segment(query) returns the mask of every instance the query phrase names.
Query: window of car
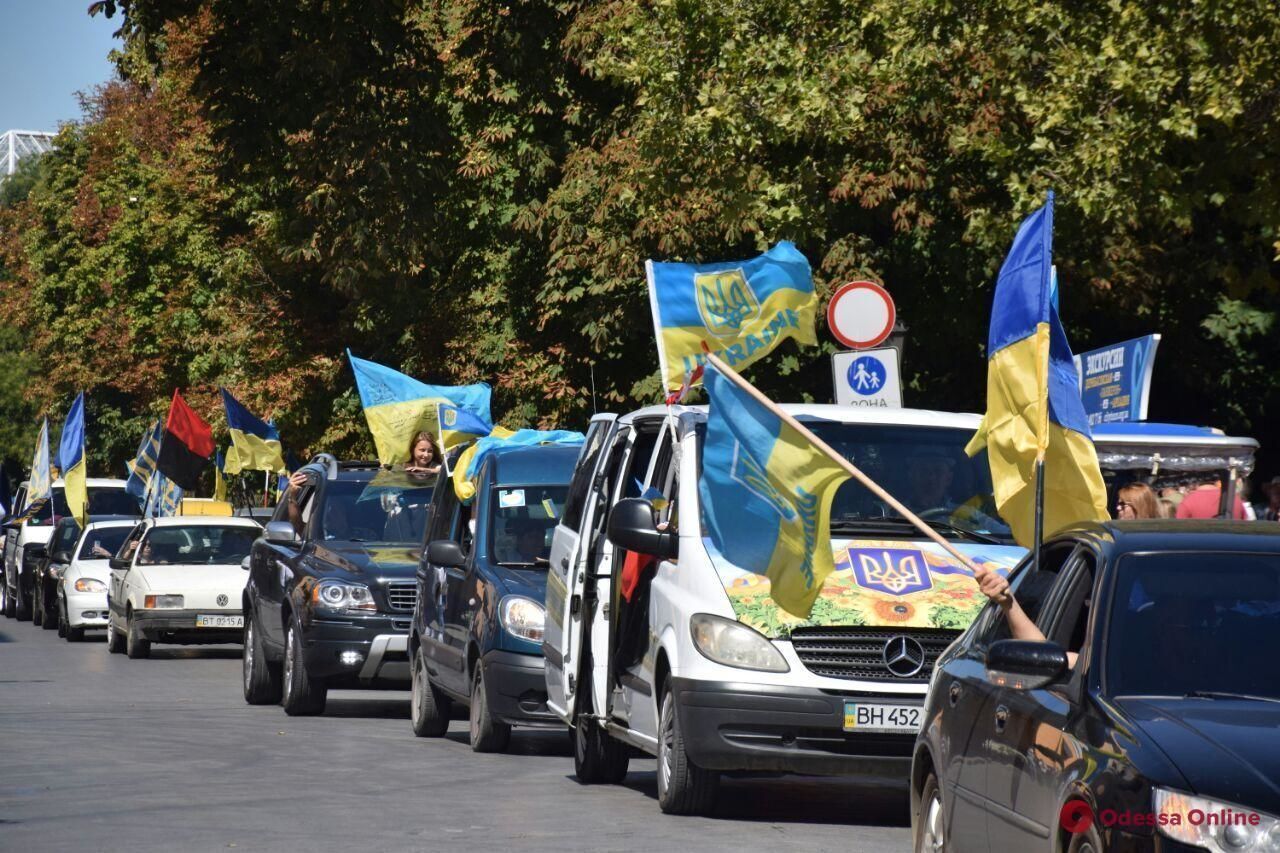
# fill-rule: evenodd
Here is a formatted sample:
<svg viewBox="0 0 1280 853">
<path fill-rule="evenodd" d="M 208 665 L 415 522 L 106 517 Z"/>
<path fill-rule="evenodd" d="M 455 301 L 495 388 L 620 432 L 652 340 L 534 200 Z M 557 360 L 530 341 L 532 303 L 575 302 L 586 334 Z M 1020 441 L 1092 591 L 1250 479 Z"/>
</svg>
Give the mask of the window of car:
<svg viewBox="0 0 1280 853">
<path fill-rule="evenodd" d="M 1154 695 L 1169 696 L 1238 694 L 1280 701 L 1280 659 L 1274 652 L 1275 638 L 1280 635 L 1280 553 L 1202 552 L 1131 553 L 1120 557 L 1114 569 L 1104 643 L 1103 689 L 1107 695 Z"/>
<path fill-rule="evenodd" d="M 136 565 L 144 566 L 182 564 L 225 565 L 239 564 L 249 553 L 258 533 L 256 529 L 242 526 L 199 525 L 154 527 L 142 543 Z"/>
<path fill-rule="evenodd" d="M 1048 543 L 1043 547 L 1039 566 L 1034 568 L 1032 556 L 1028 555 L 1020 565 L 1014 569 L 1011 577 L 1010 590 L 1025 613 L 1033 621 L 1038 621 L 1043 607 L 1061 570 L 1075 549 L 1075 542 Z M 979 641 L 984 645 L 1012 637 L 1009 626 L 998 606 L 993 603 L 989 607 L 991 612 L 983 626 Z"/>
<path fill-rule="evenodd" d="M 85 533 L 80 542 L 77 559 L 83 560 L 108 559 L 116 554 L 124 543 L 133 528 L 126 526 L 114 526 L 116 527 L 92 528 Z"/>
<path fill-rule="evenodd" d="M 551 540 L 569 489 L 566 485 L 536 485 L 501 485 L 492 487 L 489 500 L 489 552 L 497 563 L 504 565 L 547 567 L 549 562 Z"/>
<path fill-rule="evenodd" d="M 329 480 L 318 500 L 311 500 L 303 510 L 304 518 L 309 521 L 311 538 L 319 540 L 388 544 L 420 544 L 428 521 L 435 482 L 433 477 L 421 477 L 421 484 L 407 482 L 402 472 L 388 472 L 382 480 Z"/>
<path fill-rule="evenodd" d="M 1084 648 L 1087 628 L 1091 607 L 1097 561 L 1096 554 L 1082 545 L 1074 551 L 1061 573 L 1036 623 L 1048 640 L 1055 642 L 1072 652 L 1079 652 Z"/>
<path fill-rule="evenodd" d="M 609 432 L 612 421 L 594 421 L 589 426 L 584 442 L 565 500 L 562 521 L 565 526 L 575 530 L 579 528 L 591 487 L 598 459 L 605 446 L 605 440 Z"/>
<path fill-rule="evenodd" d="M 80 533 L 79 525 L 73 519 L 63 519 L 55 530 L 48 552 L 51 555 L 63 552 L 71 552 Z"/>
</svg>

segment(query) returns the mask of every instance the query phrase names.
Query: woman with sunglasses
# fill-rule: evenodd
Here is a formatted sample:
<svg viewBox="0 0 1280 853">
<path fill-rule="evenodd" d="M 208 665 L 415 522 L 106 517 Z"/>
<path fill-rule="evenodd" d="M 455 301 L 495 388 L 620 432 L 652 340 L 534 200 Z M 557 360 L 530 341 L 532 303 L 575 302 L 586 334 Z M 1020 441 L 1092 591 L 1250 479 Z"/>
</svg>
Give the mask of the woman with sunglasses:
<svg viewBox="0 0 1280 853">
<path fill-rule="evenodd" d="M 1158 498 L 1154 490 L 1146 484 L 1141 482 L 1133 482 L 1121 487 L 1118 491 L 1115 508 L 1115 519 L 1120 520 L 1147 519 L 1162 517 Z"/>
</svg>

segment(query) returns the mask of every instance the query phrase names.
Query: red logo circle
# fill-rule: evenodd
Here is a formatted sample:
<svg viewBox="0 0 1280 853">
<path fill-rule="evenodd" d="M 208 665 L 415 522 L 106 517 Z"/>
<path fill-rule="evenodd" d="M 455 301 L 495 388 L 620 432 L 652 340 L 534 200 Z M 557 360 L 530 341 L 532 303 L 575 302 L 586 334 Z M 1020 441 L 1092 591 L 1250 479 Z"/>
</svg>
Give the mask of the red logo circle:
<svg viewBox="0 0 1280 853">
<path fill-rule="evenodd" d="M 1073 834 L 1081 833 L 1088 830 L 1094 822 L 1094 817 L 1091 807 L 1085 802 L 1078 799 L 1065 803 L 1060 812 L 1060 823 L 1062 828 Z"/>
</svg>

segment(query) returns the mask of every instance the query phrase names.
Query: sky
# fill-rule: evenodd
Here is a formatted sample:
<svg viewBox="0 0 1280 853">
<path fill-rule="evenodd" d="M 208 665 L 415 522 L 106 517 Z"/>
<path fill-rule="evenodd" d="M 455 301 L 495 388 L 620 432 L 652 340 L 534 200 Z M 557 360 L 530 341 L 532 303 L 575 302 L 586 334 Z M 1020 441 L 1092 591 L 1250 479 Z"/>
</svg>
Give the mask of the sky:
<svg viewBox="0 0 1280 853">
<path fill-rule="evenodd" d="M 23 130 L 56 131 L 60 123 L 80 119 L 81 113 L 75 92 L 88 90 L 112 77 L 115 70 L 107 58 L 110 50 L 120 45 L 111 35 L 120 25 L 119 13 L 112 19 L 86 14 L 91 0 L 0 0 L 0 132 L 14 129 Z"/>
</svg>

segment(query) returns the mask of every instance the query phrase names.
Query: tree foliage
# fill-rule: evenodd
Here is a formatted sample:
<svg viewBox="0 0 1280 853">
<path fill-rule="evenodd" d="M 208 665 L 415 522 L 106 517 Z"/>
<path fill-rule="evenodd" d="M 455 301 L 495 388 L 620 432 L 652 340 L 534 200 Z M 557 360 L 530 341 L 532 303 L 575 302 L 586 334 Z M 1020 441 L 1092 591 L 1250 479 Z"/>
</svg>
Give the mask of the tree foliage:
<svg viewBox="0 0 1280 853">
<path fill-rule="evenodd" d="M 618 409 L 657 399 L 656 362 L 642 268 L 645 258 L 711 260 L 746 256 L 787 238 L 812 260 L 821 293 L 856 275 L 885 282 L 910 329 L 905 360 L 910 405 L 981 409 L 990 286 L 1017 223 L 1053 187 L 1059 196 L 1055 250 L 1065 319 L 1077 349 L 1155 331 L 1164 334 L 1152 415 L 1265 434 L 1277 422 L 1273 335 L 1280 242 L 1280 19 L 1255 2 L 1075 4 L 1029 0 L 966 3 L 804 0 L 300 0 L 266 5 L 233 0 L 113 0 L 94 9 L 118 14 L 127 48 L 118 57 L 122 78 L 94 95 L 90 119 L 66 130 L 31 198 L 0 214 L 4 318 L 37 366 L 22 387 L 32 409 L 56 408 L 77 387 L 88 387 L 104 455 L 118 460 L 177 384 L 209 404 L 218 383 L 231 385 L 250 407 L 276 416 L 293 445 L 361 453 L 368 443 L 342 356 L 344 346 L 437 383 L 489 380 L 507 422 L 579 425 L 594 407 Z M 826 353 L 787 347 L 753 372 L 762 385 L 785 397 L 830 398 Z"/>
</svg>

